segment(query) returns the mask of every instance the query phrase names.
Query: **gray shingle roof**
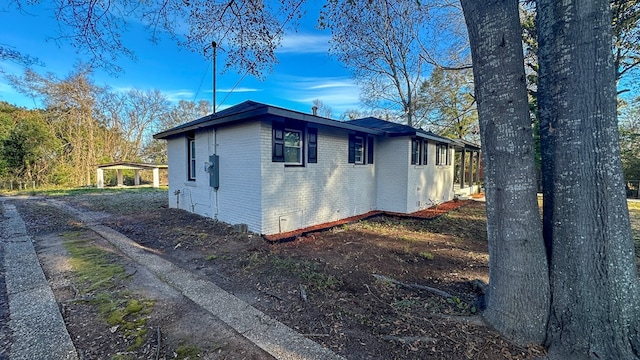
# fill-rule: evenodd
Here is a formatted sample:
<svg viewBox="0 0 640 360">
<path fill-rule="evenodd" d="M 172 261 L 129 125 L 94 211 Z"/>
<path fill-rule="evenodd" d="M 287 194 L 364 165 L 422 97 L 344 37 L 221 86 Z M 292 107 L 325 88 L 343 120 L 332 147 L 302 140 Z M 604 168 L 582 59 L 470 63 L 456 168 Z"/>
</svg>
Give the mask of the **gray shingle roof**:
<svg viewBox="0 0 640 360">
<path fill-rule="evenodd" d="M 215 127 L 231 123 L 279 118 L 298 120 L 375 135 L 392 137 L 403 136 L 415 136 L 432 140 L 437 142 L 453 144 L 454 146 L 479 148 L 479 146 L 462 140 L 455 140 L 421 129 L 417 129 L 410 126 L 371 117 L 347 121 L 338 121 L 311 114 L 295 111 L 248 100 L 223 110 L 186 123 L 153 135 L 154 139 L 164 139 L 200 128 Z"/>
</svg>

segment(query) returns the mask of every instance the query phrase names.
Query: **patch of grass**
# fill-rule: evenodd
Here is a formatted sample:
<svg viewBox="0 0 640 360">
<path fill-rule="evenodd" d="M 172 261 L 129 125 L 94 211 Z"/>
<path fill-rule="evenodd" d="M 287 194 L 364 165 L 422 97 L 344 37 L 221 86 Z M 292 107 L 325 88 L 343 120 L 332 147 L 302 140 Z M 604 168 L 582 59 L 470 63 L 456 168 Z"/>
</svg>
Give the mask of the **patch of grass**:
<svg viewBox="0 0 640 360">
<path fill-rule="evenodd" d="M 468 312 L 472 314 L 476 314 L 477 310 L 474 306 L 464 301 L 457 297 L 455 297 L 447 299 L 447 303 L 448 303 L 454 306 L 459 310 L 463 312 Z"/>
<path fill-rule="evenodd" d="M 55 197 L 63 197 L 75 206 L 93 211 L 101 211 L 110 212 L 114 214 L 122 215 L 142 213 L 150 209 L 168 207 L 168 187 L 154 188 L 149 187 L 137 188 L 107 188 L 99 189 L 91 187 L 79 187 L 77 188 L 49 188 L 32 190 L 14 191 L 0 191 L 0 193 L 6 193 L 14 195 L 25 195 Z M 208 234 L 194 234 L 199 238 L 206 238 Z"/>
<path fill-rule="evenodd" d="M 64 245 L 71 256 L 70 262 L 75 273 L 75 280 L 80 293 L 93 295 L 89 303 L 97 307 L 100 314 L 107 324 L 122 332 L 125 338 L 131 341 L 128 348 L 129 352 L 138 348 L 146 341 L 147 330 L 145 326 L 149 315 L 152 311 L 154 302 L 132 298 L 128 292 L 122 291 L 114 291 L 120 281 L 124 281 L 126 277 L 126 270 L 111 253 L 95 245 L 89 240 L 82 238 L 81 233 L 76 231 L 64 233 Z"/>
<path fill-rule="evenodd" d="M 318 269 L 318 265 L 309 261 L 303 261 L 290 258 L 286 258 L 275 256 L 271 258 L 272 265 L 280 270 L 286 271 L 306 281 L 308 285 L 315 288 L 315 289 L 322 290 L 330 288 L 334 288 L 342 282 L 332 275 L 328 275 L 319 270 Z"/>
<path fill-rule="evenodd" d="M 407 310 L 416 304 L 416 300 L 409 298 L 405 298 L 393 302 L 391 305 L 394 309 L 401 311 Z"/>
<path fill-rule="evenodd" d="M 434 255 L 433 253 L 426 251 L 422 251 L 424 252 L 420 252 L 419 255 L 422 258 L 428 260 L 432 260 L 434 259 Z"/>
<path fill-rule="evenodd" d="M 412 243 L 416 241 L 416 239 L 412 236 L 406 235 L 402 235 L 400 238 L 400 240 L 406 241 L 410 243 Z"/>
<path fill-rule="evenodd" d="M 112 360 L 135 360 L 135 359 L 132 355 L 128 354 L 124 354 L 118 353 L 114 355 L 113 355 L 111 359 Z"/>
<path fill-rule="evenodd" d="M 217 259 L 218 257 L 219 256 L 215 254 L 211 254 L 204 258 L 208 261 L 211 261 Z"/>
<path fill-rule="evenodd" d="M 262 252 L 258 251 L 252 251 L 247 257 L 247 259 L 248 263 L 244 266 L 245 270 L 248 270 L 265 265 L 268 261 L 268 255 Z"/>
<path fill-rule="evenodd" d="M 89 241 L 80 238 L 80 232 L 74 231 L 63 234 L 65 247 L 71 256 L 70 263 L 77 275 L 77 279 L 84 284 L 84 293 L 88 293 L 100 290 L 105 290 L 113 286 L 114 281 L 124 278 L 126 274 L 124 267 L 121 265 L 113 262 L 112 255 L 108 252 L 90 244 Z"/>
<path fill-rule="evenodd" d="M 182 360 L 189 359 L 195 359 L 200 357 L 202 351 L 198 346 L 191 344 L 187 344 L 179 346 L 175 351 L 174 359 Z"/>
</svg>

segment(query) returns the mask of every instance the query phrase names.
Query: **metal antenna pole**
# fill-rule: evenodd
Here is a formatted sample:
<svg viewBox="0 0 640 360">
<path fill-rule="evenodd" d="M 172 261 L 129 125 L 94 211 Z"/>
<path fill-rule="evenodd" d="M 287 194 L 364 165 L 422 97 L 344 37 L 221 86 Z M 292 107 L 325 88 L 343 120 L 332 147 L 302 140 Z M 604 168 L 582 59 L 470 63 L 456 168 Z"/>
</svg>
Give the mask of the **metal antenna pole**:
<svg viewBox="0 0 640 360">
<path fill-rule="evenodd" d="M 216 63 L 217 49 L 217 45 L 215 41 L 212 41 L 213 54 L 212 61 L 212 92 L 213 102 L 212 106 L 214 115 L 216 112 Z"/>
</svg>

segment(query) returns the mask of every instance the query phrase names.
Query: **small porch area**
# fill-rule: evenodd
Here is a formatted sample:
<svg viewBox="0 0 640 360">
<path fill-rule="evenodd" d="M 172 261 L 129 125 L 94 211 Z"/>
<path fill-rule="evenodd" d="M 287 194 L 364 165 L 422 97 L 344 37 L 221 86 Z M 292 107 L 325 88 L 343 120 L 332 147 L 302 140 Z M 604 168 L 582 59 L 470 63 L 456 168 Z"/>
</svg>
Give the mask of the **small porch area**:
<svg viewBox="0 0 640 360">
<path fill-rule="evenodd" d="M 456 139 L 454 142 L 455 156 L 454 195 L 463 199 L 468 197 L 481 191 L 482 168 L 481 159 L 481 149 L 479 145 L 470 142 L 462 139 Z"/>
<path fill-rule="evenodd" d="M 98 165 L 96 172 L 96 177 L 97 181 L 96 188 L 105 188 L 104 175 L 105 170 L 116 170 L 116 186 L 119 187 L 125 186 L 124 181 L 124 177 L 123 170 L 133 170 L 134 174 L 133 181 L 133 186 L 141 186 L 141 171 L 152 171 L 152 181 L 151 186 L 157 189 L 160 185 L 160 170 L 167 169 L 169 166 L 162 164 L 151 164 L 128 162 L 117 162 Z"/>
</svg>

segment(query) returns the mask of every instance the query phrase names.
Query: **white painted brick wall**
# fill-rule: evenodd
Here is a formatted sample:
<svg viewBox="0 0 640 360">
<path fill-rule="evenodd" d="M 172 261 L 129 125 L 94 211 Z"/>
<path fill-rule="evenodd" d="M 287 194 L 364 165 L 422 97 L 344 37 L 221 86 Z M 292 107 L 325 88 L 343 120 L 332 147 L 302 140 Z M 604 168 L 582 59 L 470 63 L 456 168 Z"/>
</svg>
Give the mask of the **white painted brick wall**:
<svg viewBox="0 0 640 360">
<path fill-rule="evenodd" d="M 376 166 L 377 188 L 377 204 L 378 210 L 397 212 L 406 212 L 407 208 L 407 192 L 408 168 L 410 161 L 410 148 L 411 144 L 408 138 L 403 137 L 401 138 L 389 138 L 379 139 L 376 150 Z"/>
<path fill-rule="evenodd" d="M 168 141 L 169 161 L 169 207 L 176 207 L 205 216 L 218 219 L 231 224 L 246 223 L 250 231 L 260 232 L 261 227 L 260 166 L 260 127 L 258 123 L 247 123 L 218 129 L 215 135 L 217 146 L 216 151 L 220 158 L 220 185 L 217 193 L 209 184 L 209 175 L 205 170 L 205 163 L 209 161 L 209 155 L 214 155 L 214 130 L 197 131 L 195 135 L 196 147 L 196 181 L 187 181 L 187 141 L 185 136 Z M 173 195 L 176 190 L 180 190 L 180 196 Z M 216 195 L 218 200 L 216 210 Z"/>
<path fill-rule="evenodd" d="M 250 231 L 260 233 L 262 228 L 262 218 L 261 189 L 262 183 L 260 165 L 262 155 L 261 136 L 261 125 L 256 121 L 242 124 L 224 127 L 217 131 L 217 153 L 220 157 L 220 183 L 218 204 L 219 208 L 218 219 L 231 224 L 243 223 L 248 225 Z"/>
<path fill-rule="evenodd" d="M 348 163 L 348 131 L 318 126 L 318 164 L 305 163 L 305 167 L 287 167 L 282 163 L 272 163 L 272 129 L 270 123 L 249 122 L 225 127 L 217 130 L 215 151 L 220 157 L 220 186 L 217 192 L 209 186 L 209 176 L 204 169 L 209 156 L 214 153 L 214 136 L 212 130 L 196 131 L 196 146 L 197 168 L 196 181 L 187 181 L 187 141 L 185 136 L 168 140 L 169 160 L 169 206 L 180 208 L 232 224 L 245 223 L 251 231 L 263 234 L 273 234 L 281 231 L 281 224 L 294 228 L 302 228 L 366 213 L 373 210 L 412 212 L 429 206 L 433 203 L 452 199 L 453 166 L 435 166 L 435 145 L 430 143 L 428 166 L 410 165 L 410 151 L 411 143 L 409 137 L 376 139 L 374 164 L 356 165 Z M 288 219 L 288 223 L 280 222 L 283 217 Z M 179 189 L 180 195 L 174 194 Z"/>
<path fill-rule="evenodd" d="M 306 163 L 304 167 L 287 167 L 282 163 L 271 162 L 271 124 L 265 123 L 262 128 L 262 146 L 263 158 L 262 169 L 263 187 L 262 200 L 264 211 L 262 233 L 271 234 L 280 232 L 280 217 L 289 217 L 289 221 L 296 221 L 299 216 L 301 220 L 300 227 L 306 227 L 366 213 L 376 209 L 376 198 L 375 165 L 356 165 L 348 163 L 348 131 L 318 126 L 318 163 L 312 164 Z"/>
<path fill-rule="evenodd" d="M 188 149 L 188 144 L 186 135 L 169 141 L 168 145 L 169 157 L 169 203 L 170 207 L 176 207 L 208 217 L 214 217 L 214 198 L 213 189 L 209 187 L 209 176 L 205 169 L 205 162 L 208 162 L 208 157 L 212 148 L 209 131 L 204 131 L 200 130 L 195 132 L 196 151 L 196 181 L 189 181 L 187 177 L 188 165 L 187 153 Z M 174 193 L 179 190 L 179 194 Z"/>
<path fill-rule="evenodd" d="M 168 158 L 168 179 L 169 189 L 168 193 L 169 199 L 169 207 L 174 208 L 178 207 L 177 203 L 179 198 L 174 194 L 175 191 L 183 188 L 185 182 L 187 177 L 187 152 L 186 136 L 180 136 L 175 138 L 171 138 L 167 140 Z"/>
<path fill-rule="evenodd" d="M 453 183 L 454 165 L 436 165 L 436 147 L 435 143 L 428 142 L 428 157 L 426 165 L 409 165 L 408 171 L 406 212 L 410 213 L 430 207 L 453 198 Z M 453 159 L 453 149 L 450 149 L 450 159 Z"/>
</svg>

